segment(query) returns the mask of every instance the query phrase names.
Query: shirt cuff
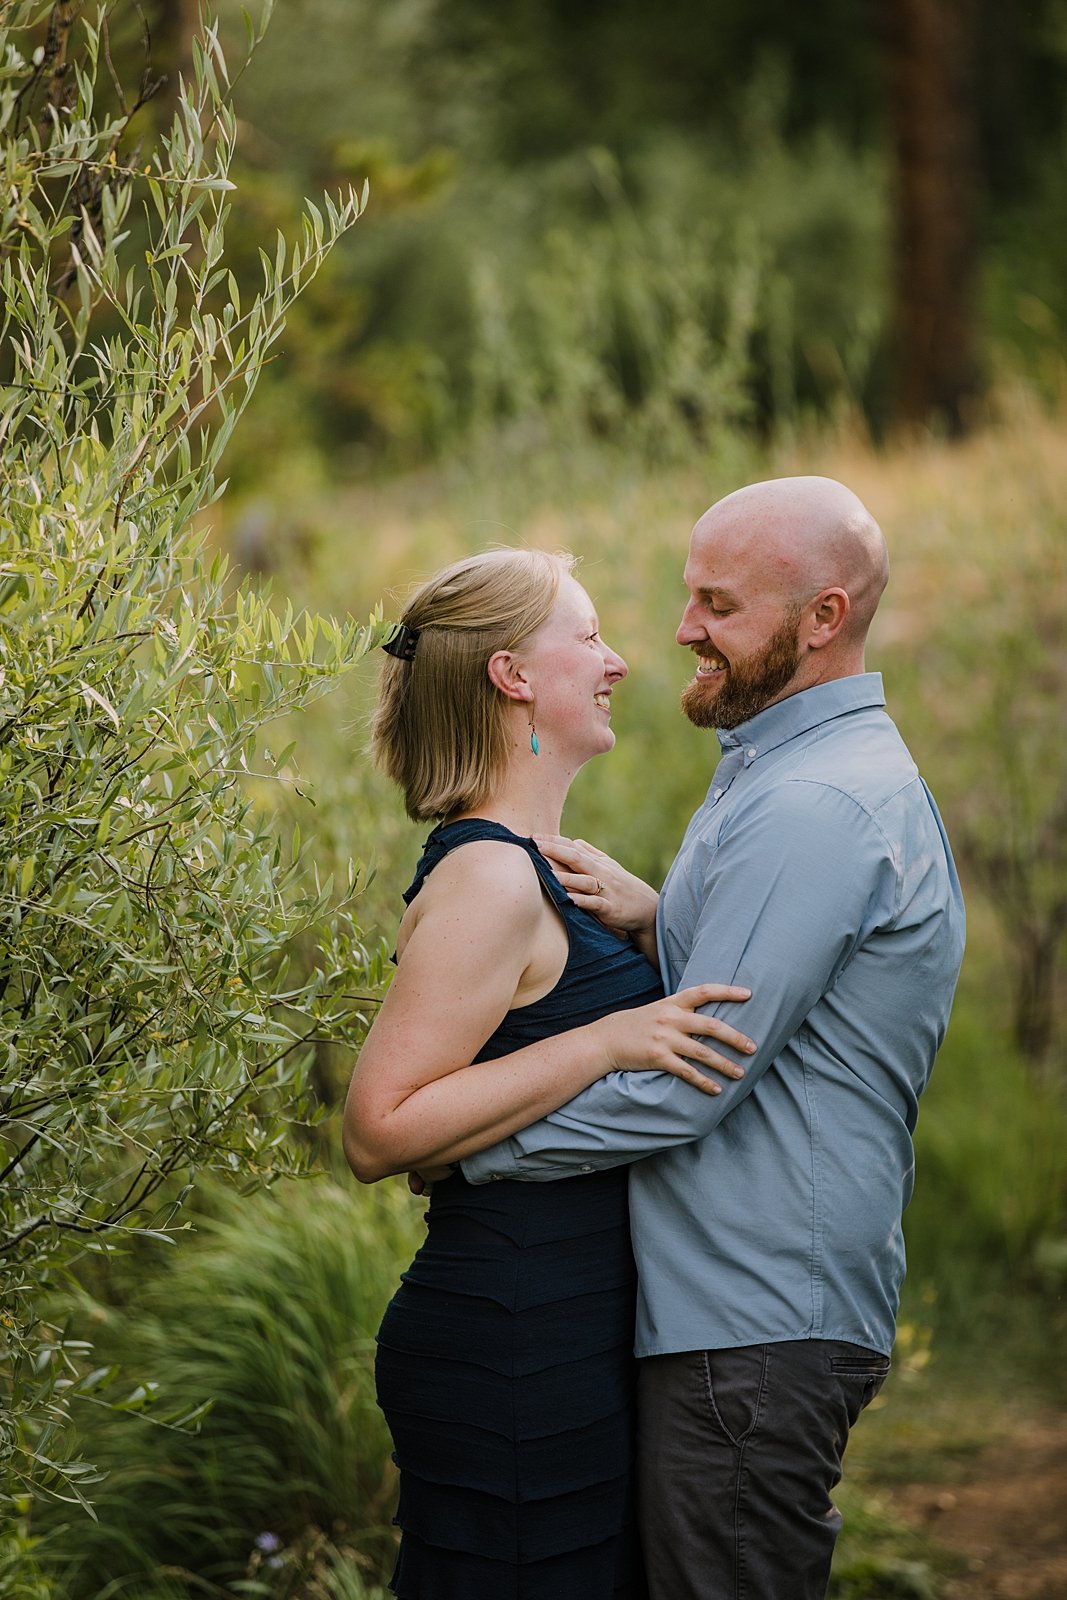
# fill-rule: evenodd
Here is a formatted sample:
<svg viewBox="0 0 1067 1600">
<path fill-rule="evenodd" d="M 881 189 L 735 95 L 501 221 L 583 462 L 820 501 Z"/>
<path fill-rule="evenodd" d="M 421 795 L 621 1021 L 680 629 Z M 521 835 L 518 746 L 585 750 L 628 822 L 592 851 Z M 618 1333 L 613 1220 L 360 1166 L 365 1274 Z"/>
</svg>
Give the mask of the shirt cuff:
<svg viewBox="0 0 1067 1600">
<path fill-rule="evenodd" d="M 599 1169 L 601 1165 L 609 1167 L 618 1164 L 619 1158 L 609 1158 L 598 1163 L 591 1160 L 560 1161 L 547 1155 L 525 1154 L 518 1140 L 510 1137 L 483 1151 L 462 1159 L 459 1165 L 464 1178 L 474 1186 L 505 1179 L 533 1182 L 547 1182 L 591 1173 Z"/>
<path fill-rule="evenodd" d="M 474 1186 L 505 1178 L 516 1177 L 518 1169 L 518 1158 L 511 1139 L 505 1139 L 487 1149 L 462 1159 L 459 1165 L 464 1178 Z"/>
</svg>

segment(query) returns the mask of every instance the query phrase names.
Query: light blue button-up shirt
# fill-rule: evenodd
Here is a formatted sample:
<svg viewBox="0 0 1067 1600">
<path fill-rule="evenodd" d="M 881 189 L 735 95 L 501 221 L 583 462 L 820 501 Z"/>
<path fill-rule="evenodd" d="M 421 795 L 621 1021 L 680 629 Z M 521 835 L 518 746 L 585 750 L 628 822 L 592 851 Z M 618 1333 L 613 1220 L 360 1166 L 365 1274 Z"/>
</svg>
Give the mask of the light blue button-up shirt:
<svg viewBox="0 0 1067 1600">
<path fill-rule="evenodd" d="M 713 1007 L 758 1042 L 743 1079 L 710 1098 L 668 1073 L 611 1073 L 544 1120 L 461 1164 L 475 1183 L 502 1177 L 543 1181 L 629 1162 L 631 1221 L 639 1274 L 638 1355 L 809 1338 L 840 1339 L 889 1353 L 905 1262 L 901 1217 L 911 1195 L 917 1102 L 944 1034 L 963 951 L 965 911 L 938 809 L 885 710 L 880 675 L 867 673 L 819 685 L 776 703 L 720 739 L 722 758 L 663 887 L 657 924 L 661 966 L 668 990 L 712 980 L 749 986 L 750 1002 Z"/>
</svg>

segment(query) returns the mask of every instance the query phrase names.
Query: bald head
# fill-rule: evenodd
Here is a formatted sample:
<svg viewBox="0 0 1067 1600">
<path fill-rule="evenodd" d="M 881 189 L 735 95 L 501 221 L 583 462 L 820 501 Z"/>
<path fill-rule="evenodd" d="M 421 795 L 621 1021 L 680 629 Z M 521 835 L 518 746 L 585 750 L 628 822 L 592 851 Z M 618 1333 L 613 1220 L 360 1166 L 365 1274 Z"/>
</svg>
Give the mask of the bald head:
<svg viewBox="0 0 1067 1600">
<path fill-rule="evenodd" d="M 864 671 L 865 639 L 889 574 L 885 542 L 875 521 L 855 494 L 840 483 L 824 477 L 808 476 L 770 480 L 744 487 L 714 504 L 694 526 L 685 573 L 690 596 L 675 638 L 698 657 L 694 678 L 682 697 L 684 710 L 699 726 L 732 727 L 758 713 L 763 706 L 823 682 Z"/>
<path fill-rule="evenodd" d="M 864 640 L 889 576 L 888 554 L 880 527 L 857 496 L 841 482 L 821 476 L 797 476 L 764 481 L 739 489 L 714 504 L 697 523 L 693 540 L 712 539 L 719 550 L 753 565 L 771 598 L 800 605 L 824 589 L 843 589 L 850 604 L 843 631 L 850 640 Z"/>
</svg>

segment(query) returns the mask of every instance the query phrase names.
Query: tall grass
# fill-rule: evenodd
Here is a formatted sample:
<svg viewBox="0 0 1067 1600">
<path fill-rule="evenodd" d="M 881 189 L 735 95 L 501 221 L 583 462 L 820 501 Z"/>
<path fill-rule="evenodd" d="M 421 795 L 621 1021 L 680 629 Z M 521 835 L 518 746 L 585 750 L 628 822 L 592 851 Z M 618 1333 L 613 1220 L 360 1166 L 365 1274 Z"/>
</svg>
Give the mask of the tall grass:
<svg viewBox="0 0 1067 1600">
<path fill-rule="evenodd" d="M 1062 747 L 1063 588 L 1040 577 L 1061 570 L 1062 531 L 1056 508 L 1067 502 L 1067 459 L 1063 423 L 1017 396 L 1003 400 L 1004 422 L 960 447 L 925 441 L 878 451 L 848 427 L 762 448 L 729 429 L 670 469 L 652 469 L 622 452 L 581 441 L 547 452 L 507 438 L 431 472 L 326 495 L 304 511 L 317 530 L 305 559 L 278 577 L 304 603 L 345 605 L 358 615 L 383 596 L 388 609 L 411 583 L 447 560 L 495 542 L 567 547 L 584 556 L 580 575 L 597 603 L 605 637 L 627 657 L 632 671 L 612 700 L 617 747 L 578 775 L 565 813 L 564 828 L 595 840 L 654 882 L 661 880 L 690 814 L 705 791 L 718 754 L 713 738 L 686 725 L 676 706 L 688 663 L 672 638 L 683 601 L 681 572 L 690 525 L 712 500 L 747 480 L 796 472 L 822 472 L 851 484 L 881 519 L 890 545 L 893 575 L 872 636 L 868 665 L 884 670 L 890 707 L 959 840 L 981 810 L 987 832 L 1002 814 L 1004 770 L 996 720 L 1019 677 L 1026 739 L 1022 764 L 1049 789 L 1054 752 Z M 913 1281 L 936 1286 L 966 1326 L 965 1306 L 980 1289 L 1050 1287 L 1067 1240 L 1067 1107 L 1067 1045 L 1063 1025 L 1042 1079 L 1009 1042 L 1011 949 L 995 891 L 969 878 L 970 939 L 954 1020 L 920 1117 L 918 1185 L 908 1219 Z M 376 675 L 368 662 L 338 719 L 336 705 L 313 715 L 300 740 L 317 768 L 318 825 L 331 850 L 375 861 L 364 918 L 393 934 L 399 899 L 425 831 L 405 822 L 398 800 L 367 763 L 365 725 Z M 1053 616 L 1058 605 L 1060 646 L 1051 636 L 1043 666 L 1027 631 L 1034 615 Z"/>
<path fill-rule="evenodd" d="M 1063 1291 L 1067 1281 L 1067 1112 L 1062 1089 L 1036 1077 L 1007 1035 L 1003 984 L 993 975 L 979 993 L 982 954 L 976 950 L 957 1002 L 953 1023 L 922 1105 L 916 1140 L 916 1192 L 905 1218 L 909 1275 L 908 1302 L 938 1326 L 959 1329 L 977 1314 L 993 1315 L 1017 1300 L 1047 1292 L 1050 1317 L 1062 1319 Z"/>
<path fill-rule="evenodd" d="M 94 1522 L 54 1508 L 33 1518 L 40 1593 L 56 1600 L 187 1600 L 194 1592 L 356 1600 L 381 1580 L 391 1556 L 389 1445 L 371 1393 L 371 1336 L 420 1229 L 400 1185 L 364 1192 L 325 1180 L 258 1198 L 226 1202 L 164 1269 L 136 1258 L 86 1306 L 101 1357 L 160 1387 L 140 1417 L 80 1406 L 81 1449 L 106 1470 Z M 315 533 L 298 560 L 279 551 L 276 582 L 298 602 L 361 613 L 452 557 L 497 541 L 568 547 L 584 555 L 583 578 L 598 604 L 605 636 L 629 658 L 632 673 L 615 698 L 618 749 L 579 775 L 563 822 L 658 879 L 717 760 L 714 739 L 687 726 L 676 708 L 687 662 L 673 642 L 688 527 L 709 502 L 744 481 L 796 471 L 826 472 L 853 485 L 886 526 L 895 574 L 873 638 L 869 665 L 885 668 L 892 709 L 955 829 L 957 795 L 997 805 L 998 748 L 986 742 L 960 747 L 967 720 L 954 715 L 951 740 L 938 731 L 936 685 L 954 629 L 967 624 L 959 603 L 989 566 L 1009 582 L 1019 527 L 1049 530 L 1050 508 L 1067 501 L 1067 459 L 1058 422 L 1032 414 L 966 445 L 877 452 L 844 432 L 762 451 L 730 432 L 670 471 L 649 471 L 618 451 L 581 444 L 550 457 L 501 440 L 494 455 L 468 455 L 430 473 L 302 501 L 299 515 Z M 1067 1235 L 1067 1116 L 1062 1089 L 1063 1042 L 1043 1079 L 1009 1044 L 1003 944 L 995 896 L 970 883 L 971 937 L 954 1022 L 919 1117 L 917 1193 L 906 1219 L 910 1258 L 902 1364 L 919 1370 L 932 1331 L 935 1355 L 969 1340 L 986 1350 L 998 1307 L 1037 1304 L 1046 1340 L 1063 1321 L 1055 1299 Z M 303 775 L 315 798 L 316 862 L 324 873 L 354 854 L 374 863 L 361 920 L 393 939 L 400 894 L 426 829 L 414 828 L 366 758 L 364 721 L 375 687 L 369 666 L 344 700 L 309 714 L 300 733 Z M 864 1498 L 840 1571 L 840 1595 L 936 1592 L 937 1573 L 880 1523 Z M 152 1423 L 153 1412 L 193 1405 L 213 1401 L 197 1438 Z M 1061 737 L 1057 704 L 1035 692 L 1026 702 L 1053 739 Z M 322 1093 L 338 1098 L 350 1063 L 327 1061 Z M 884 1542 L 890 1567 L 870 1577 Z"/>
<path fill-rule="evenodd" d="M 135 1416 L 82 1406 L 78 1418 L 83 1448 L 107 1475 L 95 1499 L 96 1521 L 41 1508 L 39 1560 L 59 1592 L 76 1600 L 231 1592 L 316 1596 L 352 1600 L 390 1564 L 392 1483 L 387 1430 L 373 1400 L 373 1332 L 418 1236 L 417 1207 L 398 1183 L 367 1191 L 318 1179 L 224 1206 L 218 1217 L 201 1219 L 199 1239 L 186 1243 L 166 1269 L 155 1261 L 137 1285 L 128 1274 L 117 1304 L 87 1304 L 101 1358 L 120 1362 L 132 1385 L 143 1380 L 156 1408 L 212 1403 L 196 1434 L 153 1423 L 153 1402 Z"/>
</svg>

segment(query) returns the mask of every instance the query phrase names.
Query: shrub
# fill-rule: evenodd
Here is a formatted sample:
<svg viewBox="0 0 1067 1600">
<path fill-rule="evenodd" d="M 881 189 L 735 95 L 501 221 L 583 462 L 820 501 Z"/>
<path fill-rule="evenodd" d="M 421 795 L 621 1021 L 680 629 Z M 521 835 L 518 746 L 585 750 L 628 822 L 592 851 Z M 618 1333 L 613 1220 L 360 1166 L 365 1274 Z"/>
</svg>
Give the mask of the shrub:
<svg viewBox="0 0 1067 1600">
<path fill-rule="evenodd" d="M 1062 534 L 1058 469 L 1042 460 L 1039 448 L 1028 461 L 1013 461 L 1007 449 L 994 461 L 975 456 L 964 492 L 916 506 L 912 531 L 915 559 L 894 579 L 896 608 L 888 634 L 893 699 L 916 732 L 913 743 L 922 769 L 936 774 L 936 790 L 960 865 L 985 895 L 1001 930 L 1003 973 L 1010 990 L 1010 1022 L 1014 1046 L 1036 1076 L 1062 1090 L 1067 1064 L 1063 1040 L 1063 994 L 1067 970 L 1067 745 L 1062 736 L 1062 708 L 1067 687 L 1067 555 Z"/>
<path fill-rule="evenodd" d="M 291 782 L 289 755 L 260 749 L 267 725 L 320 695 L 382 635 L 378 627 L 275 614 L 262 592 L 229 584 L 224 560 L 208 561 L 193 518 L 220 493 L 219 460 L 293 299 L 361 209 L 356 195 L 309 210 L 299 242 L 264 255 L 262 292 L 243 300 L 222 258 L 235 125 L 217 34 L 205 29 L 171 129 L 147 164 L 130 153 L 137 105 L 100 109 L 94 78 L 108 56 L 105 15 L 65 3 L 50 8 L 47 41 L 34 26 L 45 8 L 28 1 L 4 7 L 0 24 L 0 122 L 7 176 L 0 212 L 0 292 L 6 372 L 0 440 L 0 806 L 6 842 L 0 870 L 1 1258 L 4 1273 L 2 1489 L 11 1496 L 28 1483 L 81 1499 L 92 1468 L 75 1460 L 67 1422 L 73 1397 L 102 1390 L 85 1345 L 41 1317 L 41 1294 L 61 1287 L 74 1262 L 141 1231 L 165 1237 L 196 1173 L 213 1168 L 254 1186 L 301 1163 L 284 1132 L 303 1104 L 312 1046 L 319 1037 L 356 1040 L 361 1022 L 351 1000 L 379 978 L 350 915 L 356 869 L 336 888 L 318 879 L 298 836 L 285 843 L 244 787 L 254 770 Z M 296 978 L 287 971 L 293 943 L 316 940 L 315 966 Z M 145 254 L 131 249 L 133 201 L 143 201 Z"/>
<path fill-rule="evenodd" d="M 74 1600 L 129 1594 L 139 1599 L 168 1572 L 179 1581 L 231 1583 L 250 1575 L 270 1594 L 329 1594 L 333 1590 L 294 1587 L 311 1580 L 334 1584 L 345 1600 L 391 1562 L 393 1477 L 387 1429 L 373 1399 L 373 1335 L 387 1299 L 413 1250 L 417 1208 L 400 1183 L 364 1190 L 316 1179 L 226 1206 L 200 1223 L 203 1238 L 156 1264 L 126 1303 L 85 1302 L 100 1357 L 118 1364 L 157 1399 L 136 1415 L 81 1404 L 78 1419 L 91 1455 L 108 1472 L 94 1502 L 95 1520 L 64 1521 L 58 1507 L 40 1512 L 41 1561 Z M 197 1433 L 152 1424 L 155 1406 L 188 1409 L 211 1402 Z M 134 1280 L 130 1265 L 119 1263 L 128 1285 Z"/>
</svg>

